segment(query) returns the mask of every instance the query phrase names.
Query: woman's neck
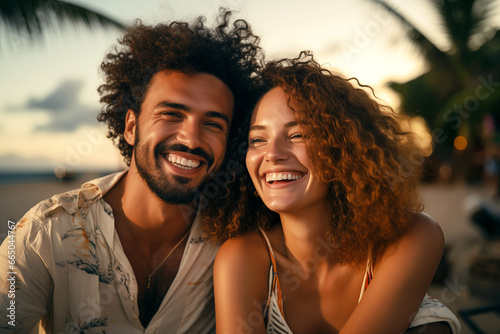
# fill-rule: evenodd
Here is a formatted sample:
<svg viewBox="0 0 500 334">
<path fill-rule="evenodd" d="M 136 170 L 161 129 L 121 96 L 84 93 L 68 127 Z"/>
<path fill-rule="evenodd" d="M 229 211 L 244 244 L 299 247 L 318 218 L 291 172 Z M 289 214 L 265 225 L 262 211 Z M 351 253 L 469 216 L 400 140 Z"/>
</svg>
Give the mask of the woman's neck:
<svg viewBox="0 0 500 334">
<path fill-rule="evenodd" d="M 333 255 L 333 249 L 331 239 L 327 234 L 330 228 L 330 224 L 333 214 L 331 207 L 327 206 L 316 207 L 293 213 L 280 213 L 281 223 L 286 251 L 286 256 L 303 270 L 310 272 L 315 271 L 321 268 L 326 268 L 336 263 L 335 257 Z"/>
</svg>

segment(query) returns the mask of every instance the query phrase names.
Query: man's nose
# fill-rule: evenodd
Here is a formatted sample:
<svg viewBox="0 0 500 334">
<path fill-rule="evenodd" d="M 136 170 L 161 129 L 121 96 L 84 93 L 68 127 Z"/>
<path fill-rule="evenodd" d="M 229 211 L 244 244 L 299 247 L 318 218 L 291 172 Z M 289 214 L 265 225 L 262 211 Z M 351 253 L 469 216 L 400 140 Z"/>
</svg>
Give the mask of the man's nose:
<svg viewBox="0 0 500 334">
<path fill-rule="evenodd" d="M 194 149 L 200 147 L 202 142 L 201 137 L 201 130 L 199 124 L 196 120 L 185 120 L 181 125 L 178 130 L 177 139 L 179 143 L 183 144 L 191 149 Z"/>
</svg>

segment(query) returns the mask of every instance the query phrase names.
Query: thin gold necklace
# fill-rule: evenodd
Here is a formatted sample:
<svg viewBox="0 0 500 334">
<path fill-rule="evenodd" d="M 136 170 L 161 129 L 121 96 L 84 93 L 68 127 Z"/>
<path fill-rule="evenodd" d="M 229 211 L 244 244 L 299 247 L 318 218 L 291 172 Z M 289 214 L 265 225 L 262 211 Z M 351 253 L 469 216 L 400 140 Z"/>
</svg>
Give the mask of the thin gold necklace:
<svg viewBox="0 0 500 334">
<path fill-rule="evenodd" d="M 148 283 L 146 289 L 150 289 L 151 279 L 152 277 L 157 271 L 160 268 L 173 252 L 183 241 L 189 234 L 190 232 L 190 228 L 187 232 L 178 242 L 170 251 L 157 267 L 150 273 L 152 274 L 149 273 L 144 263 L 140 257 L 139 256 L 139 261 L 140 261 L 144 269 L 144 270 L 148 276 Z M 138 245 L 139 243 L 134 234 L 131 227 L 130 227 L 128 222 L 126 222 L 126 225 L 133 238 Z"/>
</svg>

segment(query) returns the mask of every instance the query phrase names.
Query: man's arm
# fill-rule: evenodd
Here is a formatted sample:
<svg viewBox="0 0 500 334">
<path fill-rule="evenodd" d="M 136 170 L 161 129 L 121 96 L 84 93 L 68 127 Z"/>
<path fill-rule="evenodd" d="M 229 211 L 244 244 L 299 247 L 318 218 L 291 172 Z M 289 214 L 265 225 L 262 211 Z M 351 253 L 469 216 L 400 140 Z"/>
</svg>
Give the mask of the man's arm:
<svg viewBox="0 0 500 334">
<path fill-rule="evenodd" d="M 48 305 L 52 296 L 53 284 L 51 276 L 39 255 L 31 245 L 31 241 L 40 242 L 44 238 L 42 228 L 35 222 L 29 219 L 24 219 L 13 229 L 9 229 L 9 233 L 0 247 L 0 289 L 1 331 L 23 332 L 29 332 L 48 311 Z"/>
<path fill-rule="evenodd" d="M 411 325 L 407 333 L 426 333 L 430 334 L 435 333 L 445 333 L 458 334 L 461 330 L 461 326 L 457 317 L 441 302 L 426 295 L 423 299 L 418 311 L 415 316 Z"/>
<path fill-rule="evenodd" d="M 439 322 L 436 322 L 422 325 L 410 328 L 406 333 L 409 334 L 452 334 L 450 327 L 447 322 L 443 321 Z"/>
</svg>

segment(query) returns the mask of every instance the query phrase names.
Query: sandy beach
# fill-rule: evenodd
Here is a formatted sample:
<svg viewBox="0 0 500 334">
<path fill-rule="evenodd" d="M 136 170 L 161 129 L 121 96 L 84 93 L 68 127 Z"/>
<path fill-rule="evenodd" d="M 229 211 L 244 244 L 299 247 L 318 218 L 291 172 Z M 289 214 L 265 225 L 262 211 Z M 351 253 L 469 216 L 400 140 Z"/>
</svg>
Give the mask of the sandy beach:
<svg viewBox="0 0 500 334">
<path fill-rule="evenodd" d="M 431 215 L 442 226 L 448 248 L 447 257 L 451 266 L 446 280 L 440 284 L 433 284 L 428 291 L 431 296 L 444 302 L 456 315 L 459 310 L 467 309 L 491 304 L 500 300 L 493 300 L 482 294 L 478 294 L 471 290 L 469 279 L 469 268 L 471 263 L 485 247 L 491 246 L 491 242 L 487 244 L 480 232 L 470 221 L 470 208 L 478 198 L 486 198 L 491 197 L 490 191 L 483 187 L 460 184 L 434 184 L 422 186 L 421 191 L 425 206 L 425 212 Z M 30 183 L 0 184 L 0 238 L 5 238 L 8 220 L 16 221 L 20 219 L 26 211 L 38 202 L 55 194 L 79 187 L 83 183 L 98 176 L 97 174 L 88 174 L 69 181 L 42 181 Z M 480 315 L 473 318 L 486 333 L 500 333 L 500 318 L 494 314 Z M 459 316 L 462 326 L 462 334 L 473 333 Z"/>
</svg>

